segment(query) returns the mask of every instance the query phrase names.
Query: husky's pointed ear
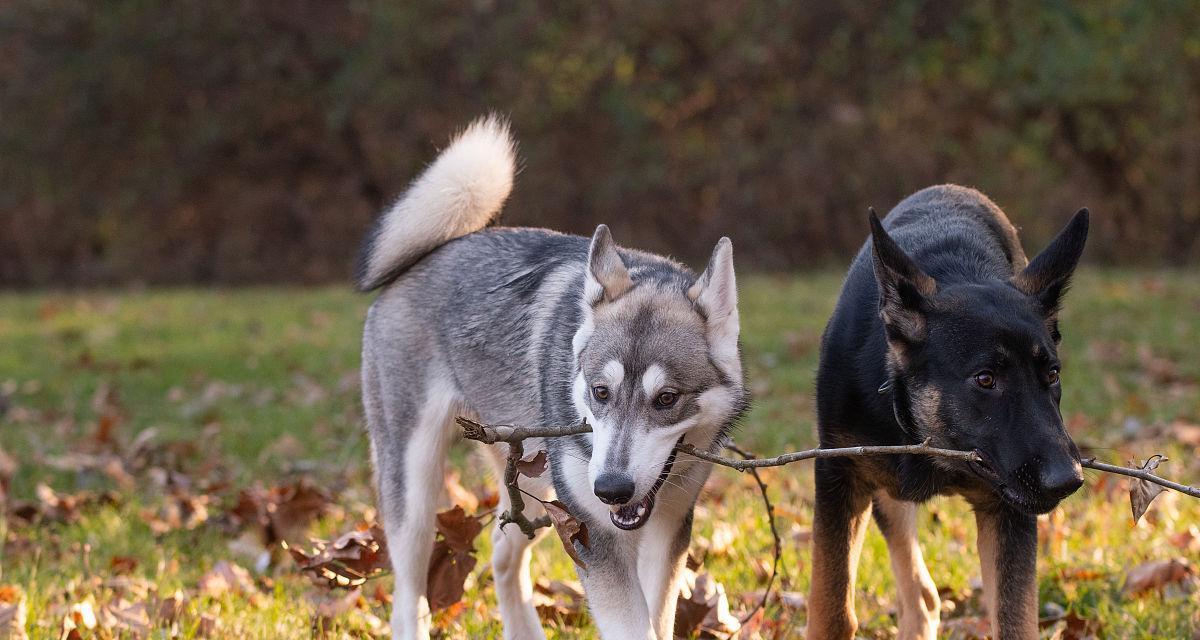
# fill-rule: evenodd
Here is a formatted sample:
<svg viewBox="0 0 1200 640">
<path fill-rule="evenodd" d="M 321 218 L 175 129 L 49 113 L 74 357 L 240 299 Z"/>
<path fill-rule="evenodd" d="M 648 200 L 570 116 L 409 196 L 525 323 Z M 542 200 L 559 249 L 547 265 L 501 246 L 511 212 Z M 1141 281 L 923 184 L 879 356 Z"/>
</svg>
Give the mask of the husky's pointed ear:
<svg viewBox="0 0 1200 640">
<path fill-rule="evenodd" d="M 590 244 L 587 263 L 587 274 L 585 280 L 584 297 L 587 304 L 593 306 L 602 301 L 614 301 L 632 287 L 633 283 L 628 271 L 619 254 L 607 226 L 602 224 L 597 227 Z"/>
<path fill-rule="evenodd" d="M 925 313 L 928 299 L 936 293 L 937 287 L 935 280 L 923 272 L 884 229 L 875 211 L 871 208 L 869 217 L 872 233 L 872 254 L 874 270 L 880 293 L 880 316 L 884 323 L 889 342 L 895 346 L 921 343 L 926 337 Z"/>
<path fill-rule="evenodd" d="M 705 317 L 710 345 L 714 355 L 714 359 L 727 375 L 738 379 L 741 374 L 738 340 L 740 329 L 736 281 L 732 251 L 732 244 L 729 238 L 723 237 L 718 242 L 703 273 L 686 293 L 694 305 Z"/>
<path fill-rule="evenodd" d="M 1047 318 L 1054 319 L 1060 307 L 1061 301 L 1080 258 L 1087 238 L 1089 226 L 1089 211 L 1084 207 L 1078 211 L 1071 220 L 1042 252 L 1038 254 L 1022 272 L 1013 277 L 1012 284 L 1020 291 L 1036 299 Z"/>
</svg>

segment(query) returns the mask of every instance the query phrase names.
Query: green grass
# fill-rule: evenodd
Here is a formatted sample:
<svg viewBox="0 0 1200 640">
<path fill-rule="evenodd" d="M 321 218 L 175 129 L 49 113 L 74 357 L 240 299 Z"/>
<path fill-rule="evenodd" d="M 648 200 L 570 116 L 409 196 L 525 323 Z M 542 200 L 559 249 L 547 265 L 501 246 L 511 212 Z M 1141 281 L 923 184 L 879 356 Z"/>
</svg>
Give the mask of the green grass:
<svg viewBox="0 0 1200 640">
<path fill-rule="evenodd" d="M 54 467 L 66 452 L 90 449 L 102 412 L 119 415 L 114 437 L 125 444 L 150 427 L 192 473 L 224 480 L 210 509 L 217 516 L 239 488 L 257 482 L 270 486 L 305 474 L 331 490 L 341 508 L 313 526 L 312 535 L 332 535 L 371 515 L 370 477 L 356 385 L 360 323 L 369 299 L 338 288 L 0 294 L 0 385 L 10 405 L 0 425 L 0 446 L 20 464 L 11 481 L 10 500 L 31 500 L 39 482 L 63 492 L 115 488 L 105 474 Z M 1087 272 L 1081 275 L 1064 312 L 1064 413 L 1077 440 L 1112 462 L 1162 452 L 1173 458 L 1161 471 L 1186 482 L 1200 482 L 1196 451 L 1173 442 L 1167 424 L 1200 421 L 1200 278 L 1194 272 Z M 115 505 L 86 507 L 77 522 L 25 525 L 10 517 L 0 563 L 0 584 L 18 584 L 26 595 L 32 637 L 58 637 L 66 607 L 91 595 L 100 603 L 112 593 L 110 561 L 128 555 L 140 560 L 133 572 L 162 594 L 189 589 L 220 559 L 253 564 L 229 546 L 231 535 L 212 524 L 156 536 L 141 516 L 164 501 L 163 490 L 143 474 Z M 1200 525 L 1200 501 L 1164 494 L 1141 525 L 1131 526 L 1124 482 L 1092 473 L 1087 487 L 1042 521 L 1041 596 L 1101 624 L 1106 638 L 1192 638 L 1200 596 L 1194 594 L 1125 598 L 1119 594 L 1125 570 L 1145 560 L 1181 557 L 1200 565 L 1200 552 L 1175 547 L 1170 536 Z M 742 287 L 743 339 L 755 404 L 736 437 L 740 444 L 764 455 L 814 446 L 813 385 L 820 333 L 834 302 L 841 273 L 747 278 Z M 736 608 L 746 608 L 742 596 L 763 585 L 755 565 L 769 560 L 770 538 L 761 505 L 747 478 L 718 469 L 696 520 L 696 543 L 712 539 L 714 528 L 736 526 L 736 539 L 725 554 L 709 554 L 705 568 L 724 584 Z M 196 634 L 202 614 L 217 618 L 221 637 L 293 637 L 307 635 L 314 607 L 308 582 L 291 574 L 286 559 L 262 583 L 268 595 L 256 605 L 238 596 L 190 599 L 180 623 L 184 638 Z M 922 543 L 934 580 L 951 593 L 969 594 L 978 571 L 973 520 L 961 500 L 935 499 L 923 511 Z M 807 532 L 811 523 L 811 467 L 805 464 L 765 471 L 784 537 L 783 588 L 804 592 L 808 585 Z M 860 568 L 858 610 L 865 637 L 894 637 L 892 581 L 882 538 L 872 528 Z M 488 536 L 480 536 L 480 567 L 469 582 L 468 606 L 446 622 L 450 637 L 491 637 L 501 629 L 486 569 Z M 535 578 L 573 579 L 571 563 L 553 540 L 545 540 L 534 553 Z M 805 614 L 773 607 L 768 617 L 778 638 L 800 634 Z M 587 626 L 553 631 L 554 638 L 596 637 Z M 365 630 L 361 615 L 341 621 L 347 633 Z M 367 597 L 369 610 L 386 621 L 386 606 Z M 481 492 L 484 482 L 464 473 L 466 487 Z"/>
</svg>

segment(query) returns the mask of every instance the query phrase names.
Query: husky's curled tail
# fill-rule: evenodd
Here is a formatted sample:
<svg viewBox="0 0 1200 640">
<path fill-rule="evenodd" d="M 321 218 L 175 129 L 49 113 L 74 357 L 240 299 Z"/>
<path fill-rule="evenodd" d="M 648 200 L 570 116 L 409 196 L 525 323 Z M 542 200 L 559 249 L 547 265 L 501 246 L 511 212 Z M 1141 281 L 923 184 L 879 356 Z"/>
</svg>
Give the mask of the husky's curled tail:
<svg viewBox="0 0 1200 640">
<path fill-rule="evenodd" d="M 364 242 L 356 273 L 357 286 L 362 291 L 370 291 L 385 285 L 429 252 L 449 241 L 482 229 L 496 217 L 511 191 L 516 167 L 515 148 L 507 122 L 493 114 L 476 120 L 457 136 L 390 209 L 378 218 Z"/>
</svg>

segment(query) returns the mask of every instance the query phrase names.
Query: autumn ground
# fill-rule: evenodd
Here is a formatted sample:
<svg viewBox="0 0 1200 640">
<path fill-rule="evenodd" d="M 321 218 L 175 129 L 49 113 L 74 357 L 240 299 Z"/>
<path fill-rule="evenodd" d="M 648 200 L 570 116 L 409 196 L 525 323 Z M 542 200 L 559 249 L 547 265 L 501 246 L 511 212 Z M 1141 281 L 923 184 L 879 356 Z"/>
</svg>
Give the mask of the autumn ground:
<svg viewBox="0 0 1200 640">
<path fill-rule="evenodd" d="M 334 600 L 305 576 L 273 540 L 283 537 L 306 548 L 309 537 L 331 538 L 373 518 L 365 437 L 360 422 L 357 381 L 359 323 L 368 300 L 343 289 L 0 294 L 0 481 L 9 495 L 0 526 L 0 637 L 23 615 L 30 637 L 60 637 L 65 626 L 85 628 L 81 634 L 132 634 L 149 622 L 157 637 L 305 637 L 319 612 L 328 613 L 336 634 L 369 635 L 386 616 L 387 576 L 368 582 L 358 596 Z M 1064 412 L 1074 437 L 1101 459 L 1117 462 L 1161 452 L 1172 458 L 1160 471 L 1189 483 L 1200 483 L 1200 346 L 1200 280 L 1195 273 L 1092 272 L 1081 276 L 1064 313 Z M 1107 638 L 1193 638 L 1200 628 L 1200 597 L 1189 574 L 1200 561 L 1200 501 L 1164 494 L 1139 525 L 1132 526 L 1124 480 L 1092 472 L 1085 488 L 1042 522 L 1040 591 L 1047 619 L 1067 617 L 1046 630 L 1078 638 L 1085 625 Z M 791 278 L 755 277 L 743 283 L 743 337 L 756 404 L 737 435 L 738 443 L 764 455 L 813 446 L 813 379 L 820 331 L 833 303 L 840 273 Z M 749 610 L 770 561 L 771 541 L 762 504 L 748 477 L 718 469 L 698 513 L 693 550 L 712 579 L 723 585 L 734 614 Z M 797 638 L 804 625 L 802 594 L 808 587 L 811 465 L 765 471 L 784 543 L 782 588 L 787 592 L 751 623 L 751 637 Z M 923 510 L 922 540 L 932 575 L 943 591 L 948 632 L 967 638 L 979 612 L 973 521 L 960 501 L 940 498 Z M 866 638 L 894 636 L 892 581 L 882 539 L 872 528 L 859 575 L 859 613 Z M 489 576 L 486 534 L 463 602 L 437 615 L 448 637 L 497 637 L 500 629 Z M 468 446 L 454 458 L 462 476 L 449 484 L 468 511 L 483 510 L 495 483 L 483 481 Z M 595 637 L 587 621 L 562 594 L 545 597 L 545 609 L 553 638 Z M 549 538 L 536 549 L 533 573 L 546 588 L 573 579 L 571 561 Z M 1167 584 L 1138 595 L 1126 577 L 1138 564 L 1174 560 L 1156 574 Z"/>
</svg>

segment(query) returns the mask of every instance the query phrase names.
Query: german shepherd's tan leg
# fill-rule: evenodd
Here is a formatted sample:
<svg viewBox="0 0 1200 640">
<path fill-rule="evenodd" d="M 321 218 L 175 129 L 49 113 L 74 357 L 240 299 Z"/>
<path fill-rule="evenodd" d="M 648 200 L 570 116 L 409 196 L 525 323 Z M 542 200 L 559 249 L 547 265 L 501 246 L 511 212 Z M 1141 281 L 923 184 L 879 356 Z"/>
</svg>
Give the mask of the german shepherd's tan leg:
<svg viewBox="0 0 1200 640">
<path fill-rule="evenodd" d="M 856 572 L 871 507 L 870 492 L 860 487 L 851 464 L 843 460 L 817 459 L 815 466 L 816 491 L 812 546 L 812 581 L 808 603 L 808 619 L 806 635 L 807 640 L 851 640 L 857 629 L 857 620 L 854 610 L 854 596 Z"/>
<path fill-rule="evenodd" d="M 940 600 L 935 586 L 924 562 L 917 535 L 917 504 L 893 499 L 882 490 L 875 493 L 873 514 L 886 541 L 899 596 L 899 640 L 935 640 L 940 620 Z"/>
<path fill-rule="evenodd" d="M 980 557 L 985 596 L 995 640 L 1032 640 L 1038 638 L 1038 601 L 1036 563 L 1037 555 L 1037 530 L 1036 517 L 1016 512 L 1002 504 L 976 505 L 975 511 L 978 532 L 977 543 Z"/>
</svg>

